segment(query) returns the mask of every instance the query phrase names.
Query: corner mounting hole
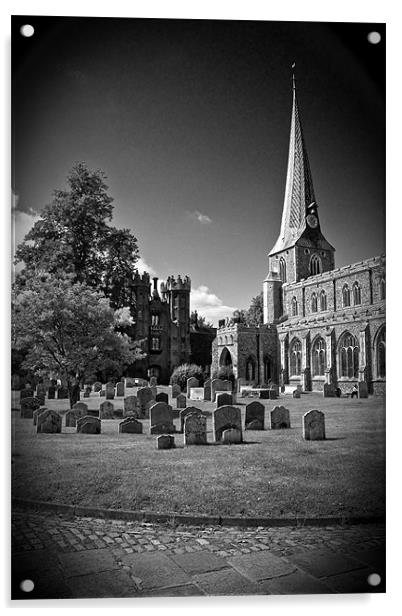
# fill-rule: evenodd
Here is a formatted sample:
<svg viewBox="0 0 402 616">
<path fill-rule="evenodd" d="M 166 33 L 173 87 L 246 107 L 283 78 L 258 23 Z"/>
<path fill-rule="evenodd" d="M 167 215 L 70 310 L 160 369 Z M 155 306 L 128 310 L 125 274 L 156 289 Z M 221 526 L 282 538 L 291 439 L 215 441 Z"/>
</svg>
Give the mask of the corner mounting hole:
<svg viewBox="0 0 402 616">
<path fill-rule="evenodd" d="M 381 577 L 379 574 L 373 573 L 368 576 L 367 581 L 370 586 L 378 586 L 381 582 Z"/>
<path fill-rule="evenodd" d="M 25 579 L 20 583 L 20 587 L 23 592 L 31 592 L 34 588 L 34 583 L 33 581 L 29 579 Z"/>
<path fill-rule="evenodd" d="M 367 36 L 368 41 L 372 44 L 377 44 L 381 41 L 381 37 L 380 33 L 376 31 L 371 31 Z"/>
<path fill-rule="evenodd" d="M 34 28 L 33 26 L 29 24 L 24 24 L 26 25 L 21 26 L 20 31 L 21 35 L 25 37 L 32 37 L 34 33 Z"/>
</svg>

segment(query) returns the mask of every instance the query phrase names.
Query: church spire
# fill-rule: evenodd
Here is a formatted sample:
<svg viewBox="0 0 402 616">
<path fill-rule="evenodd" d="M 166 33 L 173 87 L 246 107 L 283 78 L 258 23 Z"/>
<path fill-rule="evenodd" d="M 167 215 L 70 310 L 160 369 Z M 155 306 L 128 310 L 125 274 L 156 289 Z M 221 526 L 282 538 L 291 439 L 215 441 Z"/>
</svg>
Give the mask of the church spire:
<svg viewBox="0 0 402 616">
<path fill-rule="evenodd" d="M 313 208 L 316 215 L 316 207 L 314 190 L 308 157 L 304 139 L 296 91 L 295 64 L 292 64 L 292 80 L 293 100 L 291 124 L 287 173 L 286 186 L 280 234 L 276 243 L 270 254 L 276 253 L 294 244 L 306 228 L 306 217 Z"/>
</svg>

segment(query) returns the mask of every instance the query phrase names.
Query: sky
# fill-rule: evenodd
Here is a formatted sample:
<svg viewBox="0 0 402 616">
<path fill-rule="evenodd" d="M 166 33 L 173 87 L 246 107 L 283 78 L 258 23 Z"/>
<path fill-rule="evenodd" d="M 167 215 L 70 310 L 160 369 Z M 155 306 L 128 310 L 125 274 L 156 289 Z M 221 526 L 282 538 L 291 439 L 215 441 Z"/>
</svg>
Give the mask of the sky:
<svg viewBox="0 0 402 616">
<path fill-rule="evenodd" d="M 53 189 L 64 188 L 66 176 L 74 163 L 80 160 L 107 173 L 110 194 L 114 199 L 114 226 L 130 228 L 138 240 L 142 268 L 164 280 L 169 274 L 189 275 L 192 281 L 192 307 L 214 322 L 238 308 L 247 308 L 252 298 L 260 292 L 267 270 L 267 256 L 279 233 L 285 186 L 292 99 L 291 66 L 294 61 L 299 103 L 323 235 L 336 249 L 335 259 L 337 268 L 385 252 L 385 25 L 282 22 L 17 17 L 13 20 L 13 81 L 12 122 L 15 237 L 18 244 L 40 214 L 41 208 L 51 201 Z M 30 22 L 36 30 L 32 38 L 21 37 L 19 27 Z M 366 37 L 373 30 L 380 32 L 383 40 L 375 46 Z"/>
</svg>

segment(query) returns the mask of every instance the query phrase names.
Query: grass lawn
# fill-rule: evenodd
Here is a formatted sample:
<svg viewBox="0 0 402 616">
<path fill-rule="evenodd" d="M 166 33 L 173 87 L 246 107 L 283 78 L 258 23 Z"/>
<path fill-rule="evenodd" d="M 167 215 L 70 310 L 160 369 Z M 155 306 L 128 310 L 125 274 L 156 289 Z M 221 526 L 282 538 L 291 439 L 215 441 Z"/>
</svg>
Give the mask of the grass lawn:
<svg viewBox="0 0 402 616">
<path fill-rule="evenodd" d="M 63 427 L 61 434 L 36 434 L 32 420 L 19 418 L 19 412 L 12 411 L 13 450 L 12 485 L 14 497 L 107 508 L 140 510 L 164 513 L 182 513 L 241 516 L 348 516 L 385 514 L 385 407 L 382 398 L 370 398 L 366 400 L 324 399 L 320 394 L 305 394 L 298 400 L 286 396 L 277 401 L 263 401 L 268 425 L 268 413 L 277 403 L 290 409 L 292 429 L 277 431 L 244 431 L 244 444 L 227 446 L 212 443 L 212 424 L 210 416 L 207 423 L 209 445 L 184 448 L 182 434 L 175 435 L 176 449 L 157 451 L 156 436 L 149 436 L 149 421 L 143 419 L 144 435 L 118 434 L 118 420 L 102 420 L 102 435 L 77 434 L 74 428 Z M 313 442 L 302 441 L 302 414 L 311 408 L 325 411 L 327 441 Z M 65 412 L 68 404 L 66 400 L 46 402 L 46 407 Z M 215 407 L 212 403 L 196 401 L 189 404 L 209 411 Z M 96 409 L 103 399 L 91 395 L 89 406 Z M 238 405 L 242 409 L 243 425 L 246 400 L 241 398 Z M 116 408 L 124 406 L 121 398 L 114 401 Z M 179 418 L 173 421 L 179 429 Z"/>
</svg>

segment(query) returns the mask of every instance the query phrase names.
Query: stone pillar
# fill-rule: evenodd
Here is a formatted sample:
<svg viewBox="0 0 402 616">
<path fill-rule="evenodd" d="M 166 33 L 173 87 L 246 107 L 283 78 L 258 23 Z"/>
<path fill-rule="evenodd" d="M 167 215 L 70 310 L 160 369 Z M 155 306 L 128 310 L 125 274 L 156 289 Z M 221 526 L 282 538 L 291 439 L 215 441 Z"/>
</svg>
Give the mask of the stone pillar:
<svg viewBox="0 0 402 616">
<path fill-rule="evenodd" d="M 366 381 L 367 379 L 367 322 L 362 327 L 359 333 L 359 374 L 358 381 Z"/>
<path fill-rule="evenodd" d="M 310 382 L 310 373 L 309 350 L 309 331 L 303 335 L 301 340 L 302 346 L 302 358 L 301 383 L 303 391 L 308 391 L 311 389 Z"/>
<path fill-rule="evenodd" d="M 334 350 L 333 345 L 333 327 L 327 331 L 326 336 L 326 358 L 327 366 L 325 372 L 325 383 L 329 384 L 333 383 L 333 376 L 334 372 L 333 359 Z"/>
<path fill-rule="evenodd" d="M 288 381 L 288 370 L 287 359 L 286 346 L 288 334 L 279 334 L 280 346 L 280 364 L 281 386 L 285 385 Z"/>
</svg>

